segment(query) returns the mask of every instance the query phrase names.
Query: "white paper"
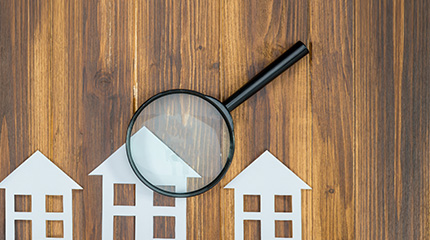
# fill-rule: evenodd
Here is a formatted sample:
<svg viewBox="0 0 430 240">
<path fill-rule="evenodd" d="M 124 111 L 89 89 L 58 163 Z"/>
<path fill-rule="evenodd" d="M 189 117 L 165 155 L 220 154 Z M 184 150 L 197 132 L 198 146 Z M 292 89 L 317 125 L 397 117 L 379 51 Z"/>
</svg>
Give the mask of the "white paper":
<svg viewBox="0 0 430 240">
<path fill-rule="evenodd" d="M 114 216 L 135 216 L 135 239 L 143 239 L 141 240 L 153 239 L 153 216 L 175 216 L 175 239 L 186 240 L 186 223 L 187 219 L 186 214 L 186 198 L 175 198 L 175 207 L 159 206 L 153 206 L 153 191 L 144 185 L 136 176 L 130 166 L 126 153 L 125 145 L 123 145 L 92 172 L 88 175 L 103 175 L 103 186 L 102 193 L 103 197 L 102 232 L 102 240 L 113 240 L 113 224 Z M 143 156 L 159 159 L 161 163 L 168 161 L 161 156 L 169 157 L 171 154 L 163 154 L 171 150 L 166 146 L 146 128 L 144 128 L 136 134 L 144 134 L 139 137 L 152 148 L 144 148 L 148 151 L 155 150 L 152 152 L 141 152 Z M 158 181 L 157 184 L 162 185 L 175 186 L 177 190 L 185 187 L 187 177 L 200 177 L 197 173 L 178 157 L 177 162 L 177 167 L 181 169 L 180 173 L 186 173 L 181 176 L 177 175 L 172 178 L 167 177 Z M 135 206 L 114 206 L 114 184 L 135 184 Z M 152 165 L 152 170 L 158 173 L 163 172 L 162 165 Z M 157 156 L 157 149 L 164 153 Z M 177 181 L 177 177 L 182 177 L 181 181 Z"/>
<path fill-rule="evenodd" d="M 244 220 L 260 220 L 261 226 L 261 239 L 294 239 L 296 240 L 301 239 L 302 232 L 301 227 L 301 189 L 312 189 L 287 167 L 275 157 L 267 150 L 255 160 L 228 184 L 224 187 L 234 189 L 235 195 L 235 240 L 242 240 L 244 233 L 243 224 Z M 293 238 L 275 238 L 275 220 L 291 220 L 293 223 Z M 283 213 L 275 212 L 275 195 L 287 195 L 292 196 L 292 213 Z M 260 195 L 260 212 L 243 212 L 243 195 Z"/>
<path fill-rule="evenodd" d="M 32 220 L 32 239 L 48 239 L 46 236 L 46 220 L 63 220 L 63 239 L 73 240 L 73 233 L 72 229 L 73 225 L 72 198 L 72 189 L 82 189 L 82 188 L 40 152 L 36 152 L 4 179 L 0 184 L 0 188 L 5 189 L 6 195 L 5 218 L 6 239 L 11 240 L 15 239 L 15 220 Z M 46 195 L 63 195 L 63 212 L 57 213 L 46 212 L 45 205 L 45 201 Z M 31 195 L 31 212 L 15 212 L 15 195 Z"/>
</svg>

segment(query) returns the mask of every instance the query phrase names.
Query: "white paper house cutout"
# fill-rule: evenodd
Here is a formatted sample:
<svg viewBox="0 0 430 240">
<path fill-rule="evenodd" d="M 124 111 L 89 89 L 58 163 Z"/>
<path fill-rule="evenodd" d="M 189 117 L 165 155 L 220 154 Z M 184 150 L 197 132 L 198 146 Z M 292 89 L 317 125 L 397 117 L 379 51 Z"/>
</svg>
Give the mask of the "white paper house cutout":
<svg viewBox="0 0 430 240">
<path fill-rule="evenodd" d="M 244 239 L 244 220 L 260 220 L 261 228 L 261 239 L 265 240 L 270 239 L 301 239 L 302 232 L 301 227 L 301 189 L 311 189 L 310 187 L 267 150 L 261 155 L 229 183 L 224 187 L 234 189 L 235 205 L 235 240 L 240 240 Z M 292 221 L 292 238 L 275 238 L 275 220 L 288 220 Z M 287 196 L 291 196 L 292 202 L 292 212 L 275 212 L 275 195 Z M 260 212 L 244 212 L 244 195 L 260 195 Z"/>
<path fill-rule="evenodd" d="M 93 171 L 89 175 L 103 175 L 102 185 L 103 184 L 102 192 L 103 198 L 102 213 L 102 240 L 112 240 L 114 232 L 114 216 L 135 216 L 135 239 L 154 239 L 153 227 L 153 218 L 156 216 L 171 216 L 175 217 L 175 239 L 186 240 L 186 198 L 175 198 L 175 206 L 153 206 L 153 200 L 154 192 L 143 184 L 136 176 L 130 166 L 126 153 L 125 144 L 124 144 Z M 135 184 L 135 206 L 114 206 L 114 184 Z M 159 152 L 172 151 L 167 147 L 154 134 L 144 127 L 138 133 L 145 143 L 149 143 L 152 153 L 142 153 L 149 157 L 157 157 L 153 152 Z M 182 176 L 182 181 L 177 181 L 177 176 L 171 179 L 167 177 L 159 180 L 158 185 L 173 186 L 177 189 L 186 188 L 186 179 L 190 177 L 201 177 L 194 170 L 181 160 L 181 168 L 186 175 Z M 153 169 L 153 171 L 163 171 L 163 169 Z M 169 154 L 161 155 L 166 156 L 172 156 Z M 160 161 L 165 161 L 165 159 L 160 159 Z M 162 165 L 157 167 L 163 167 Z"/>
<path fill-rule="evenodd" d="M 15 239 L 15 220 L 31 220 L 32 228 L 32 239 L 51 239 L 46 237 L 46 220 L 58 220 L 63 221 L 63 239 L 73 240 L 73 233 L 72 229 L 73 225 L 72 198 L 72 190 L 82 188 L 40 152 L 37 151 L 32 155 L 1 182 L 0 183 L 0 188 L 5 189 L 6 204 L 5 209 L 5 235 L 5 239 Z M 47 195 L 61 195 L 63 200 L 63 212 L 46 212 L 45 201 Z M 15 212 L 15 195 L 31 195 L 31 212 Z"/>
</svg>

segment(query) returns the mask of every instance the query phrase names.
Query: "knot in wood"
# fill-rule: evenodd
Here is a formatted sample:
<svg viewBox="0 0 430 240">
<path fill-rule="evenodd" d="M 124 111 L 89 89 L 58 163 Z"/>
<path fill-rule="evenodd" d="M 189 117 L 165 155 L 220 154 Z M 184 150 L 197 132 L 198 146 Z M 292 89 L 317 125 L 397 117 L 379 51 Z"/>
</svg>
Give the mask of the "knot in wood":
<svg viewBox="0 0 430 240">
<path fill-rule="evenodd" d="M 112 89 L 113 85 L 113 77 L 111 72 L 105 72 L 107 71 L 98 70 L 94 78 L 95 88 L 95 90 L 104 93 L 108 92 Z"/>
</svg>

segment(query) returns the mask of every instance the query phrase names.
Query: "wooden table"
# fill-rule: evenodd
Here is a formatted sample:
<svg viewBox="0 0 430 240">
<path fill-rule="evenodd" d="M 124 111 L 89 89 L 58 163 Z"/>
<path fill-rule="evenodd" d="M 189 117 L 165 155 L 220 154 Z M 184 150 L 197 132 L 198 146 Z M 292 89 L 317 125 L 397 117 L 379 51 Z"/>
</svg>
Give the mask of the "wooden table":
<svg viewBox="0 0 430 240">
<path fill-rule="evenodd" d="M 265 150 L 269 150 L 312 187 L 312 191 L 303 191 L 302 207 L 303 239 L 430 239 L 430 2 L 425 0 L 365 1 L 317 0 L 259 1 L 255 0 L 195 1 L 120 1 L 0 0 L 0 180 L 4 178 L 38 149 L 84 188 L 73 193 L 74 239 L 101 239 L 101 178 L 87 175 L 124 143 L 128 122 L 136 108 L 152 95 L 167 89 L 182 88 L 196 90 L 223 100 L 299 39 L 310 48 L 310 54 L 234 111 L 236 150 L 232 166 L 221 183 L 205 194 L 188 199 L 187 239 L 233 239 L 234 230 L 233 191 L 222 188 Z M 5 235 L 4 220 L 5 190 L 0 190 L 0 240 Z M 118 239 L 125 239 L 131 228 L 126 225 L 114 229 Z M 30 234 L 24 226 L 16 232 L 23 239 Z"/>
</svg>

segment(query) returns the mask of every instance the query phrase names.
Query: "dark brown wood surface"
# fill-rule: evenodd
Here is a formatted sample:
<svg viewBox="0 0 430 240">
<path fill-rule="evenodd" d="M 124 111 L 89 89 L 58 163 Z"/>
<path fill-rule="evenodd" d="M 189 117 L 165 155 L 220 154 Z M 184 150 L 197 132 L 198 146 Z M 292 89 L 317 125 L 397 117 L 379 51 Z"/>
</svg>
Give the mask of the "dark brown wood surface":
<svg viewBox="0 0 430 240">
<path fill-rule="evenodd" d="M 355 142 L 354 159 L 356 228 L 356 236 L 363 239 L 430 239 L 430 180 L 430 19 L 430 1 L 383 1 L 379 3 L 355 3 L 355 55 L 354 78 L 355 113 Z"/>
<path fill-rule="evenodd" d="M 332 239 L 361 239 L 355 229 L 356 218 L 361 217 L 361 213 L 355 211 L 355 202 L 354 196 L 357 192 L 357 186 L 354 177 L 354 169 L 360 165 L 354 165 L 354 120 L 355 116 L 353 91 L 354 75 L 354 2 L 348 1 L 310 1 L 310 40 L 309 45 L 311 49 L 310 60 L 311 103 L 312 112 L 311 163 L 312 195 L 311 199 L 312 219 L 311 238 Z"/>
<path fill-rule="evenodd" d="M 303 239 L 430 239 L 430 4 L 427 0 L 335 1 L 313 0 L 265 1 L 249 0 L 197 1 L 149 0 L 122 1 L 117 0 L 61 1 L 57 0 L 0 0 L 0 181 L 38 149 L 84 188 L 73 193 L 74 221 L 74 239 L 101 239 L 101 177 L 88 177 L 89 173 L 124 143 L 128 122 L 136 108 L 151 96 L 164 90 L 179 88 L 196 90 L 223 100 L 298 40 L 305 42 L 311 53 L 231 113 L 235 124 L 236 148 L 233 164 L 223 180 L 209 192 L 187 200 L 187 239 L 220 239 L 229 240 L 234 238 L 234 192 L 222 188 L 266 149 L 270 151 L 313 188 L 303 192 L 302 206 Z M 131 218 L 115 218 L 115 235 L 117 239 L 131 239 L 135 219 Z M 4 217 L 5 191 L 0 189 L 0 239 L 4 239 Z M 18 221 L 16 232 L 21 239 L 28 239 L 31 223 Z M 163 231 L 175 222 L 170 219 L 158 219 L 157 236 L 174 236 Z M 253 240 L 259 232 L 251 230 L 260 223 L 247 223 L 246 234 Z M 51 231 L 57 233 L 58 224 L 50 224 Z M 48 206 L 55 206 L 56 199 L 48 199 Z M 157 201 L 172 202 L 157 195 Z M 117 201 L 134 202 L 120 197 Z M 278 234 L 289 232 L 286 228 Z"/>
</svg>

